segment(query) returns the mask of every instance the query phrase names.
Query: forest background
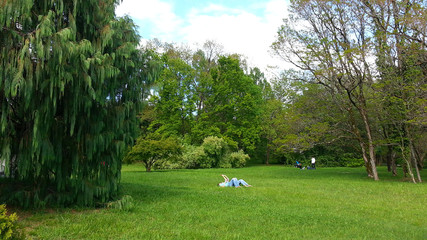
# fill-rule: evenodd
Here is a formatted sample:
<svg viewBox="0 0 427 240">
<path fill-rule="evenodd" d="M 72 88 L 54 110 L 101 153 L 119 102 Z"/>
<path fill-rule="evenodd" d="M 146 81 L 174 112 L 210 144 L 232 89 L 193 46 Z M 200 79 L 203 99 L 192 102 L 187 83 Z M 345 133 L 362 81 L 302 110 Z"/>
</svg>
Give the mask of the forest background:
<svg viewBox="0 0 427 240">
<path fill-rule="evenodd" d="M 142 125 L 146 133 L 152 131 L 167 137 L 172 136 L 180 138 L 185 145 L 183 157 L 177 162 L 163 162 L 157 167 L 199 167 L 238 166 L 218 149 L 214 156 L 209 153 L 213 139 L 202 140 L 210 136 L 221 137 L 231 151 L 241 150 L 255 163 L 279 163 L 291 165 L 298 161 L 308 165 L 310 157 L 316 157 L 320 166 L 366 166 L 368 176 L 378 180 L 376 165 L 385 164 L 394 176 L 398 164 L 413 182 L 422 181 L 419 172 L 424 166 L 426 134 L 425 129 L 426 118 L 425 37 L 425 1 L 379 2 L 292 1 L 289 18 L 285 20 L 272 47 L 276 54 L 295 66 L 297 70 L 289 70 L 268 79 L 260 69 L 248 67 L 244 57 L 237 54 L 224 54 L 220 45 L 209 40 L 198 50 L 152 41 L 145 46 L 148 50 L 158 53 L 163 71 L 153 90 L 149 94 L 145 116 Z M 207 154 L 213 158 L 207 166 L 203 162 Z"/>
</svg>

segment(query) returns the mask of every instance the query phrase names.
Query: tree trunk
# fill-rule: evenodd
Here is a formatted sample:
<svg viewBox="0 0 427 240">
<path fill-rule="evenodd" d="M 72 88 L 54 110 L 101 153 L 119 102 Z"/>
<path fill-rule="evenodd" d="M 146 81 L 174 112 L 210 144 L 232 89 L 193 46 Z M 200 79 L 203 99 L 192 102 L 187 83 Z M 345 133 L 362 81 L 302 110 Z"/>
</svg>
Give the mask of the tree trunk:
<svg viewBox="0 0 427 240">
<path fill-rule="evenodd" d="M 417 175 L 418 181 L 419 182 L 420 182 L 421 184 L 422 180 L 418 166 L 418 163 L 417 165 L 416 161 L 414 165 Z M 415 158 L 414 160 L 415 161 Z"/>
<path fill-rule="evenodd" d="M 142 162 L 144 163 L 146 170 L 146 172 L 151 172 L 151 170 L 153 163 L 151 160 L 147 160 Z"/>
<path fill-rule="evenodd" d="M 365 167 L 368 175 L 368 177 L 373 178 L 374 176 L 372 172 L 372 169 L 366 153 L 366 149 L 363 142 L 359 138 L 359 143 L 361 147 L 362 152 L 362 156 L 365 163 Z"/>
<path fill-rule="evenodd" d="M 373 140 L 371 132 L 371 130 L 369 122 L 366 111 L 363 107 L 359 109 L 364 123 L 367 135 L 368 140 L 369 156 L 370 157 L 369 160 L 371 167 L 372 172 L 374 180 L 379 180 L 379 179 L 376 167 L 375 146 L 374 148 Z"/>
<path fill-rule="evenodd" d="M 386 158 L 387 168 L 388 172 L 391 172 L 392 158 L 392 146 L 387 146 L 387 151 Z"/>
<path fill-rule="evenodd" d="M 422 183 L 422 180 L 419 169 L 418 164 L 418 160 L 416 156 L 415 149 L 413 143 L 411 139 L 411 137 L 408 138 L 410 139 L 409 142 L 410 146 L 411 154 L 414 164 L 415 169 L 417 174 L 418 182 Z"/>
<path fill-rule="evenodd" d="M 393 176 L 397 176 L 396 165 L 395 157 L 395 153 L 393 149 L 393 146 L 390 145 L 386 147 L 388 148 L 386 159 L 387 157 L 387 162 L 388 172 L 391 172 Z"/>
<path fill-rule="evenodd" d="M 397 172 L 396 159 L 396 154 L 394 151 L 391 153 L 392 157 L 391 155 L 392 165 L 392 172 L 393 176 L 397 176 Z"/>
<path fill-rule="evenodd" d="M 416 183 L 416 181 L 413 173 L 411 164 L 410 160 L 405 152 L 405 150 L 403 146 L 401 146 L 402 155 L 406 163 L 407 168 L 407 172 L 409 175 L 413 183 Z"/>
<path fill-rule="evenodd" d="M 411 159 L 410 152 L 408 157 L 406 146 L 405 148 L 405 144 L 404 137 L 401 132 L 401 140 L 400 147 L 402 155 L 402 157 L 406 164 L 406 170 L 405 172 L 405 168 L 403 168 L 405 177 L 406 177 L 406 173 L 408 173 L 413 183 L 416 183 L 412 169 Z M 403 129 L 406 134 L 406 128 L 404 125 Z"/>
<path fill-rule="evenodd" d="M 372 172 L 372 167 L 371 169 L 370 165 L 366 152 L 366 148 L 361 136 L 359 129 L 356 126 L 355 120 L 354 118 L 354 114 L 350 106 L 346 110 L 348 111 L 349 115 L 349 119 L 352 133 L 355 135 L 358 141 L 362 152 L 362 156 L 365 163 L 366 170 L 368 175 L 368 177 L 373 178 L 374 176 Z"/>
</svg>

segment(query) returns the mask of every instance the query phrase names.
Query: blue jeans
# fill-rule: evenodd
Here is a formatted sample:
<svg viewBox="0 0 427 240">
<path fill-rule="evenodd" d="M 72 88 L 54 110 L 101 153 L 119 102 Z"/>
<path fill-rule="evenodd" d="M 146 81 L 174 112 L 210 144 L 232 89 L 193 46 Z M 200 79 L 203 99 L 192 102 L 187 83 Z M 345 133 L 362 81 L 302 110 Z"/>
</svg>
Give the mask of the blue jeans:
<svg viewBox="0 0 427 240">
<path fill-rule="evenodd" d="M 243 180 L 244 179 L 237 180 L 237 178 L 232 178 L 230 182 L 231 183 L 231 187 L 234 187 L 232 186 L 236 187 L 240 186 L 241 183 L 243 186 L 247 186 L 250 185 Z"/>
</svg>

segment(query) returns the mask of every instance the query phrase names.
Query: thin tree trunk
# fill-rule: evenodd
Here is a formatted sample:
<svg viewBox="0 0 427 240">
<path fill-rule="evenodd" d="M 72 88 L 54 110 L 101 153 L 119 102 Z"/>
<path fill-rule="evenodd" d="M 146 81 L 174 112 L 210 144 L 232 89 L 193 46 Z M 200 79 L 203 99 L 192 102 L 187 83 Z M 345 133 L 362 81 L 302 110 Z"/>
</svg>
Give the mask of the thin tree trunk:
<svg viewBox="0 0 427 240">
<path fill-rule="evenodd" d="M 371 130 L 367 115 L 366 111 L 363 107 L 362 109 L 361 107 L 360 112 L 366 129 L 368 141 L 369 155 L 370 159 L 369 157 L 372 172 L 374 180 L 379 180 L 379 179 L 376 167 L 376 163 L 375 150 L 372 137 Z"/>
<path fill-rule="evenodd" d="M 419 169 L 417 161 L 418 161 L 417 157 L 416 156 L 415 149 L 412 142 L 411 138 L 409 136 L 410 141 L 409 142 L 410 146 L 411 154 L 414 164 L 415 169 L 417 174 L 418 182 L 422 183 L 422 180 Z"/>
<path fill-rule="evenodd" d="M 395 157 L 395 153 L 393 149 L 393 146 L 389 145 L 387 147 L 387 152 L 386 156 L 387 160 L 387 164 L 388 172 L 391 172 L 393 176 L 397 176 L 396 165 Z M 388 138 L 387 136 L 386 139 Z"/>
<path fill-rule="evenodd" d="M 404 139 L 405 139 L 402 133 L 400 133 L 400 139 L 401 143 L 400 144 L 400 148 L 402 153 L 402 157 L 404 160 L 406 164 L 407 172 L 409 175 L 413 183 L 416 183 L 412 169 L 411 158 L 411 154 L 410 152 L 408 157 L 408 155 L 405 147 L 405 143 Z M 403 126 L 403 130 L 404 134 L 407 134 L 407 132 L 406 126 Z M 405 136 L 408 137 L 407 135 Z M 406 177 L 406 174 L 405 175 Z"/>
<path fill-rule="evenodd" d="M 393 176 L 397 176 L 397 171 L 396 160 L 395 155 L 396 155 L 394 151 L 391 153 L 392 157 L 391 155 L 392 167 L 392 172 Z"/>
<path fill-rule="evenodd" d="M 365 163 L 366 170 L 368 175 L 368 177 L 373 178 L 372 167 L 371 169 L 370 165 L 366 152 L 366 148 L 361 136 L 359 129 L 356 126 L 356 124 L 354 119 L 353 110 L 352 112 L 351 108 L 347 108 L 348 114 L 349 112 L 350 123 L 352 130 L 353 133 L 356 137 L 358 141 L 362 152 L 362 156 Z"/>
<path fill-rule="evenodd" d="M 387 146 L 387 151 L 386 158 L 387 168 L 388 172 L 391 172 L 392 166 L 391 168 L 392 160 L 392 146 Z"/>
<path fill-rule="evenodd" d="M 144 161 L 144 164 L 146 168 L 146 172 L 151 172 L 151 170 L 153 163 L 152 164 L 151 160 L 146 160 L 148 161 Z"/>
<path fill-rule="evenodd" d="M 413 173 L 411 164 L 410 160 L 405 152 L 404 146 L 401 146 L 402 155 L 406 163 L 407 169 L 407 171 L 412 181 L 412 182 L 416 184 L 416 181 Z"/>
<path fill-rule="evenodd" d="M 419 182 L 420 182 L 421 184 L 422 180 L 418 166 L 419 165 L 415 162 L 415 164 L 414 164 L 417 175 L 418 181 Z M 415 159 L 414 157 L 414 161 L 416 161 Z"/>
<path fill-rule="evenodd" d="M 372 168 L 370 167 L 370 163 L 367 156 L 366 152 L 366 148 L 365 148 L 364 144 L 361 139 L 358 139 L 362 152 L 362 156 L 365 163 L 366 170 L 368 174 L 369 177 L 372 178 L 374 177 L 372 172 Z"/>
</svg>

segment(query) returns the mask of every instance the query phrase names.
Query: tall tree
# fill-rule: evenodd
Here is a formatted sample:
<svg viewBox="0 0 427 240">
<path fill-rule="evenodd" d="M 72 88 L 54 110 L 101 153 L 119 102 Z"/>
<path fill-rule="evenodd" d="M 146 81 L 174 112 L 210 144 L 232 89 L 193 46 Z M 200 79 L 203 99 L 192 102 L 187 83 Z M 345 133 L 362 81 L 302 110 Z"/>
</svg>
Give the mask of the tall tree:
<svg viewBox="0 0 427 240">
<path fill-rule="evenodd" d="M 418 148 L 422 149 L 426 147 L 416 143 L 425 136 L 426 116 L 425 107 L 427 103 L 426 94 L 427 80 L 426 76 L 427 72 L 427 30 L 426 26 L 427 12 L 427 6 L 425 1 L 401 0 L 403 1 L 388 0 L 384 1 L 363 1 L 363 5 L 372 20 L 372 27 L 374 31 L 376 63 L 378 67 L 378 81 L 376 87 L 384 116 L 382 125 L 389 151 L 393 151 L 392 145 L 397 145 L 405 162 L 406 168 L 413 181 L 416 182 L 412 171 L 413 167 L 417 174 L 418 181 L 422 182 L 419 169 L 423 161 L 420 156 Z M 388 156 L 394 156 L 390 152 Z"/>
<path fill-rule="evenodd" d="M 12 181 L 12 187 L 1 186 L 1 197 L 9 196 L 9 200 L 22 205 L 71 204 L 90 205 L 110 199 L 117 194 L 120 175 L 122 154 L 127 144 L 133 143 L 137 127 L 136 115 L 139 111 L 138 103 L 141 99 L 142 80 L 138 79 L 137 69 L 141 58 L 136 47 L 139 42 L 139 37 L 131 20 L 127 18 L 115 18 L 114 9 L 118 1 L 113 0 L 101 1 L 90 0 L 82 1 L 65 0 L 51 1 L 0 1 L 0 158 L 7 161 L 7 175 Z M 24 189 L 15 188 L 19 186 L 28 186 Z"/>
<path fill-rule="evenodd" d="M 195 81 L 195 70 L 182 59 L 180 52 L 174 49 L 170 49 L 163 55 L 164 69 L 156 82 L 158 89 L 158 96 L 154 102 L 158 118 L 153 122 L 161 127 L 157 130 L 161 133 L 169 136 L 173 135 L 183 137 L 190 132 L 195 118 L 194 114 L 199 96 L 195 91 L 197 87 Z"/>
<path fill-rule="evenodd" d="M 240 148 L 251 151 L 255 150 L 255 145 L 259 139 L 261 106 L 262 102 L 261 88 L 254 83 L 253 79 L 245 74 L 241 68 L 239 59 L 230 56 L 228 57 L 221 57 L 218 61 L 218 67 L 212 71 L 212 86 L 211 93 L 206 100 L 205 105 L 204 112 L 201 117 L 205 120 L 204 124 L 208 124 L 213 128 L 217 129 L 222 136 L 227 137 L 238 143 Z"/>
<path fill-rule="evenodd" d="M 345 96 L 344 106 L 349 111 L 349 121 L 353 118 L 352 109 L 356 109 L 363 121 L 366 138 L 358 137 L 366 164 L 367 171 L 375 180 L 379 179 L 377 175 L 374 139 L 367 105 L 366 92 L 373 82 L 371 65 L 369 61 L 370 45 L 369 29 L 366 21 L 367 15 L 356 1 L 333 1 L 316 0 L 312 1 L 292 1 L 291 11 L 294 15 L 290 19 L 286 20 L 279 32 L 278 40 L 272 45 L 276 53 L 303 70 L 311 73 L 313 81 L 326 86 L 334 96 Z M 360 130 L 352 123 L 354 134 L 361 136 Z M 365 156 L 366 149 L 365 145 L 367 145 L 369 159 Z"/>
</svg>

